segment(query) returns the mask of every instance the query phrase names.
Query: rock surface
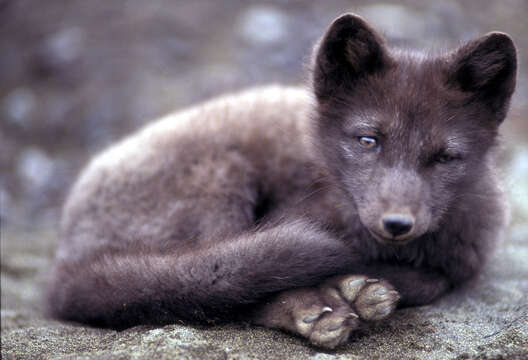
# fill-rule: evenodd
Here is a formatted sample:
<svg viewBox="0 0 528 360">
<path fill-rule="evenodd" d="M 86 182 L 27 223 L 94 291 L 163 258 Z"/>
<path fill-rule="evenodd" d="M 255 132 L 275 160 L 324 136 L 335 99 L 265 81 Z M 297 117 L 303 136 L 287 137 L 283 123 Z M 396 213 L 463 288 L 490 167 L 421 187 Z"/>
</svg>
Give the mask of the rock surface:
<svg viewBox="0 0 528 360">
<path fill-rule="evenodd" d="M 2 339 L 1 359 L 74 359 L 141 359 L 146 358 L 175 359 L 312 359 L 316 360 L 351 359 L 528 359 L 528 227 L 517 225 L 486 270 L 481 279 L 471 286 L 451 294 L 432 305 L 400 310 L 391 318 L 351 337 L 348 345 L 331 352 L 312 347 L 301 339 L 279 331 L 240 325 L 200 327 L 177 324 L 162 327 L 140 326 L 120 332 L 85 327 L 75 324 L 67 324 L 47 319 L 41 314 L 41 288 L 51 260 L 55 241 L 55 233 L 34 233 L 22 234 L 3 231 L 2 237 L 1 279 L 2 283 L 1 312 Z"/>
</svg>

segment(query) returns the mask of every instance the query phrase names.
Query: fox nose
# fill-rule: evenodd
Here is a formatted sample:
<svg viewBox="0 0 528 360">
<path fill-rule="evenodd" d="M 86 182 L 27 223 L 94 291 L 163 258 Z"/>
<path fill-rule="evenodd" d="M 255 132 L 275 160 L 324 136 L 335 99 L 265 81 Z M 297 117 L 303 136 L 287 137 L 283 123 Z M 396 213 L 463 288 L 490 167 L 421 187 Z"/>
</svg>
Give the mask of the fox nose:
<svg viewBox="0 0 528 360">
<path fill-rule="evenodd" d="M 396 214 L 389 214 L 382 218 L 383 229 L 394 237 L 407 234 L 412 230 L 414 224 L 414 220 L 411 216 Z"/>
</svg>

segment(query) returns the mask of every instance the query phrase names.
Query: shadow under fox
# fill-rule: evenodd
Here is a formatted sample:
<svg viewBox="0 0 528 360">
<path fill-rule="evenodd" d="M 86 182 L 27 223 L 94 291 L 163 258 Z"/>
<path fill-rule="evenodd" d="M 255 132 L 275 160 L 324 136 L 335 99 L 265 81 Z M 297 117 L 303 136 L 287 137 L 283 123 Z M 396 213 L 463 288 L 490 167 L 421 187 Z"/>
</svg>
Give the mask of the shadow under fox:
<svg viewBox="0 0 528 360">
<path fill-rule="evenodd" d="M 225 96 L 161 119 L 95 157 L 81 175 L 66 202 L 61 225 L 61 239 L 47 297 L 49 311 L 55 318 L 120 329 L 139 324 L 166 324 L 180 319 L 206 322 L 234 319 L 287 330 L 307 338 L 314 344 L 330 348 L 346 342 L 350 333 L 364 323 L 385 318 L 398 306 L 428 304 L 451 288 L 476 276 L 503 230 L 505 219 L 500 193 L 493 172 L 491 156 L 515 86 L 516 64 L 515 46 L 507 35 L 495 31 L 439 56 L 388 49 L 380 35 L 359 17 L 347 13 L 334 21 L 316 46 L 311 66 L 311 90 L 273 86 Z"/>
</svg>

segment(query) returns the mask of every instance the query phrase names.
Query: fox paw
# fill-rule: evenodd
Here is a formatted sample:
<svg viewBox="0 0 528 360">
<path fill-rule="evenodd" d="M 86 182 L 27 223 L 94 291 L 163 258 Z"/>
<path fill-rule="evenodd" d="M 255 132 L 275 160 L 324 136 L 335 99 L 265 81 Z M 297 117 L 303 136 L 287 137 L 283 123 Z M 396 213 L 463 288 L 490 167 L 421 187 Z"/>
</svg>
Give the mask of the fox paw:
<svg viewBox="0 0 528 360">
<path fill-rule="evenodd" d="M 281 328 L 302 335 L 315 345 L 332 349 L 346 342 L 351 332 L 358 328 L 362 322 L 367 322 L 380 320 L 390 315 L 395 308 L 399 298 L 398 294 L 388 282 L 359 275 L 348 275 L 331 278 L 318 287 L 294 289 L 280 293 L 275 300 L 267 304 L 258 312 L 254 322 L 268 327 Z"/>
<path fill-rule="evenodd" d="M 400 297 L 397 291 L 387 282 L 383 280 L 375 279 L 364 276 L 350 275 L 329 281 L 335 283 L 334 287 L 329 286 L 326 291 L 331 295 L 336 296 L 334 289 L 338 288 L 338 295 L 345 299 L 347 303 L 351 306 L 363 321 L 375 321 L 384 319 L 392 313 L 395 308 Z"/>
<path fill-rule="evenodd" d="M 351 332 L 359 327 L 361 321 L 368 322 L 382 320 L 391 314 L 395 308 L 400 297 L 398 293 L 388 282 L 359 275 L 347 275 L 329 279 L 318 288 L 319 301 L 308 307 L 295 307 L 292 314 L 294 319 L 297 332 L 309 339 L 312 344 L 328 348 L 333 348 L 346 342 Z"/>
<path fill-rule="evenodd" d="M 338 306 L 333 308 L 329 306 L 319 306 L 314 306 L 308 309 L 299 309 L 293 312 L 293 317 L 295 322 L 295 326 L 298 333 L 306 337 L 312 344 L 331 349 L 346 342 L 351 332 L 359 326 L 358 315 L 352 312 L 347 308 Z"/>
</svg>

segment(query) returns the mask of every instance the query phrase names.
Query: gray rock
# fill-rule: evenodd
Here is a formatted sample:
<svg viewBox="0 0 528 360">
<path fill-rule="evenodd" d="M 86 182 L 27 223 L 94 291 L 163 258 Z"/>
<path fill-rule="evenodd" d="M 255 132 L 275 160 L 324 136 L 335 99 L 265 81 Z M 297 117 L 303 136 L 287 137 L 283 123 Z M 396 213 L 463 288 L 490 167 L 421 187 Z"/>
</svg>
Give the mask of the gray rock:
<svg viewBox="0 0 528 360">
<path fill-rule="evenodd" d="M 54 233 L 42 233 L 23 234 L 4 231 L 2 241 L 2 292 L 1 297 L 2 359 L 78 359 L 136 359 L 149 358 L 172 359 L 311 359 L 315 360 L 354 359 L 526 359 L 528 355 L 528 263 L 528 237 L 507 240 L 481 278 L 472 286 L 460 290 L 429 306 L 399 310 L 392 318 L 353 335 L 347 345 L 332 352 L 314 348 L 301 339 L 275 330 L 233 324 L 223 326 L 205 327 L 177 324 L 160 327 L 140 326 L 120 332 L 57 322 L 43 317 L 41 305 L 41 285 L 50 265 L 55 241 Z"/>
<path fill-rule="evenodd" d="M 282 42 L 287 32 L 286 16 L 277 8 L 270 5 L 254 5 L 243 12 L 239 21 L 239 31 L 241 35 L 247 42 L 256 47 L 273 45 Z"/>
<path fill-rule="evenodd" d="M 42 151 L 35 147 L 30 147 L 22 151 L 18 158 L 17 174 L 24 183 L 26 188 L 34 190 L 37 192 L 42 190 L 49 185 L 54 173 L 54 165 L 53 160 Z"/>
<path fill-rule="evenodd" d="M 455 2 L 431 2 L 414 7 L 389 3 L 380 3 L 361 7 L 356 11 L 364 17 L 396 44 L 402 44 L 420 47 L 430 47 L 433 40 L 437 44 L 442 40 L 448 42 L 461 39 L 459 34 L 465 34 L 465 41 L 478 33 L 477 28 L 470 19 L 464 18 L 464 10 Z"/>
<path fill-rule="evenodd" d="M 51 35 L 44 41 L 42 52 L 42 60 L 46 63 L 45 65 L 51 68 L 58 68 L 72 64 L 81 57 L 84 46 L 84 40 L 85 36 L 83 30 L 78 27 L 68 27 L 63 29 L 62 29 Z"/>
<path fill-rule="evenodd" d="M 36 106 L 36 99 L 34 94 L 30 89 L 24 88 L 16 88 L 8 93 L 6 97 L 2 100 L 2 105 L 4 117 L 7 121 L 16 125 L 22 128 L 28 127 L 31 123 L 34 110 Z"/>
</svg>

